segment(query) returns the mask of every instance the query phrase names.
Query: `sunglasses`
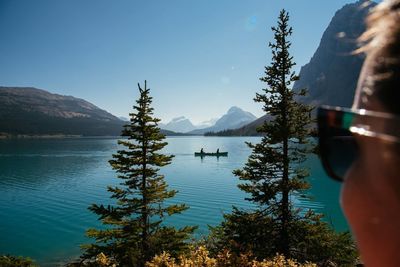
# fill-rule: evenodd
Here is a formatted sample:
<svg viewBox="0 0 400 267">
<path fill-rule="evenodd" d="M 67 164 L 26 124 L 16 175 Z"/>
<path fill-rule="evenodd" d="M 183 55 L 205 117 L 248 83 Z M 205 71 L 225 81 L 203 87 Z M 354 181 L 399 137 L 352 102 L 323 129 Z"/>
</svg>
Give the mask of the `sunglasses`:
<svg viewBox="0 0 400 267">
<path fill-rule="evenodd" d="M 387 113 L 362 110 L 358 110 L 336 107 L 323 106 L 318 109 L 317 118 L 318 125 L 319 147 L 320 157 L 324 168 L 329 176 L 338 181 L 343 181 L 346 173 L 357 159 L 360 154 L 358 141 L 361 137 L 377 138 L 386 142 L 391 142 L 400 143 L 400 117 Z"/>
</svg>

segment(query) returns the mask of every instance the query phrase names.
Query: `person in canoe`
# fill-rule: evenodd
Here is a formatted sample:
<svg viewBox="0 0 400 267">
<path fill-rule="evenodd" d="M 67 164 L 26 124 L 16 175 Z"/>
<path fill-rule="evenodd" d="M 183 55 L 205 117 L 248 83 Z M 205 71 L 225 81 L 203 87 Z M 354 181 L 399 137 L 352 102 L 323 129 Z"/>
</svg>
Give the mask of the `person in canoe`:
<svg viewBox="0 0 400 267">
<path fill-rule="evenodd" d="M 216 152 L 218 155 L 219 153 L 219 147 Z"/>
<path fill-rule="evenodd" d="M 203 154 L 204 152 L 203 148 L 201 148 L 200 153 Z"/>
</svg>

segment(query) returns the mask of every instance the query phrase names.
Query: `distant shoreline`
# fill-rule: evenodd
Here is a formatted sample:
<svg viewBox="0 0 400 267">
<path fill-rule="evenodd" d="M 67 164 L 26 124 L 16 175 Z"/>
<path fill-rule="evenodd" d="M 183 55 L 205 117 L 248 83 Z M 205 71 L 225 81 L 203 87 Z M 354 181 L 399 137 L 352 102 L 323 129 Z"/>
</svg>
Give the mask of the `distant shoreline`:
<svg viewBox="0 0 400 267">
<path fill-rule="evenodd" d="M 93 136 L 75 135 L 55 134 L 54 135 L 50 134 L 39 135 L 21 134 L 8 134 L 0 133 L 0 140 L 9 139 L 79 139 L 100 138 L 108 138 L 112 139 L 125 138 L 122 136 Z M 175 135 L 166 135 L 166 137 L 178 137 L 176 136 L 182 137 L 186 136 L 190 137 L 197 136 L 202 136 L 200 135 L 190 135 L 179 134 Z"/>
<path fill-rule="evenodd" d="M 125 138 L 119 135 L 114 136 L 106 135 L 96 135 L 92 136 L 78 135 L 56 134 L 16 134 L 0 133 L 0 140 L 9 139 L 78 139 L 101 138 L 108 138 L 112 139 Z M 212 135 L 210 134 L 204 135 L 186 134 L 180 133 L 175 134 L 166 134 L 166 137 L 259 137 L 259 135 Z"/>
<path fill-rule="evenodd" d="M 0 134 L 0 139 L 54 139 L 73 138 L 81 138 L 84 136 L 78 135 L 71 135 L 57 134 L 53 135 L 49 134 L 43 135 L 39 135 L 19 134 Z"/>
</svg>

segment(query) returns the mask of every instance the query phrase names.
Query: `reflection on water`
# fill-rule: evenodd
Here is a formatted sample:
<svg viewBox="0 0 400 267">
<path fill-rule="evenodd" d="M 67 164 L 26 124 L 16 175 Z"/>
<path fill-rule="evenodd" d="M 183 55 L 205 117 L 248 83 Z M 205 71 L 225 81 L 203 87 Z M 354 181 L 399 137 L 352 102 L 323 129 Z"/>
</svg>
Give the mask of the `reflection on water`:
<svg viewBox="0 0 400 267">
<path fill-rule="evenodd" d="M 2 204 L 0 208 L 0 254 L 7 253 L 32 257 L 44 266 L 53 266 L 58 262 L 80 254 L 79 245 L 88 241 L 84 236 L 85 229 L 99 225 L 96 217 L 86 209 L 92 203 L 107 204 L 110 200 L 106 185 L 118 183 L 114 173 L 109 166 L 108 161 L 117 148 L 116 139 L 60 139 L 58 140 L 0 140 L 0 200 Z M 170 203 L 187 203 L 191 208 L 182 214 L 170 218 L 167 222 L 177 226 L 190 225 L 199 225 L 198 236 L 207 233 L 207 225 L 214 225 L 220 223 L 223 213 L 230 212 L 232 204 L 244 208 L 250 208 L 251 204 L 242 199 L 246 196 L 236 186 L 239 180 L 232 175 L 232 170 L 242 167 L 250 153 L 244 141 L 258 142 L 259 138 L 255 137 L 232 138 L 218 137 L 176 137 L 167 139 L 169 143 L 164 152 L 175 155 L 172 164 L 163 168 L 161 173 L 165 175 L 170 188 L 180 191 Z M 318 160 L 314 157 L 308 160 L 307 165 L 311 167 L 313 188 L 311 190 L 314 200 L 297 200 L 298 206 L 316 209 L 328 214 L 328 219 L 339 231 L 347 228 L 337 202 L 339 186 L 325 178 Z M 194 152 L 202 148 L 206 151 L 229 151 L 229 157 L 194 157 Z"/>
<path fill-rule="evenodd" d="M 104 187 L 109 179 L 113 174 L 107 167 L 109 152 L 114 150 L 116 146 L 114 140 L 92 140 L 66 139 L 64 140 L 1 140 L 0 145 L 1 150 L 0 159 L 0 198 L 2 205 L 0 209 L 0 233 L 1 237 L 0 248 L 0 253 L 6 253 L 29 256 L 41 262 L 44 258 L 48 262 L 56 261 L 74 254 L 79 254 L 79 245 L 83 240 L 84 230 L 90 225 L 96 224 L 96 220 L 87 210 L 88 203 L 101 200 L 105 192 Z"/>
</svg>

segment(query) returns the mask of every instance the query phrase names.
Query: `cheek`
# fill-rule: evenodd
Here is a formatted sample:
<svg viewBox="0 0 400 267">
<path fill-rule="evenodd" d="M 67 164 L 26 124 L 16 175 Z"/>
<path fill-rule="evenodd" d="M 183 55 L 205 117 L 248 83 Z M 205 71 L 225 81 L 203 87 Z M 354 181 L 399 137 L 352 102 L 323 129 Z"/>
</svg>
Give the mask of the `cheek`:
<svg viewBox="0 0 400 267">
<path fill-rule="evenodd" d="M 354 163 L 346 174 L 345 180 L 343 183 L 341 191 L 341 200 L 340 200 L 342 208 L 347 218 L 352 225 L 359 225 L 371 220 L 376 216 L 378 210 L 380 209 L 378 197 L 376 193 L 376 185 L 374 181 L 378 181 L 377 173 L 373 166 L 370 165 L 372 158 L 363 158 Z"/>
<path fill-rule="evenodd" d="M 357 218 L 357 215 L 363 207 L 364 203 L 363 202 L 364 194 L 362 189 L 360 189 L 360 185 L 362 188 L 362 177 L 364 176 L 362 170 L 356 162 L 347 173 L 341 189 L 340 203 L 345 214 L 349 221 L 353 221 L 353 218 Z"/>
<path fill-rule="evenodd" d="M 379 186 L 380 192 L 387 208 L 387 210 L 393 213 L 393 215 L 399 217 L 400 205 L 400 172 L 399 174 L 400 165 L 399 152 L 392 149 L 387 148 L 382 150 L 381 157 L 381 162 L 380 167 L 381 178 L 378 184 Z"/>
<path fill-rule="evenodd" d="M 362 210 L 365 203 L 364 201 L 366 188 L 366 180 L 370 178 L 365 176 L 367 172 L 366 168 L 370 159 L 364 156 L 369 154 L 364 152 L 366 148 L 363 142 L 357 138 L 356 139 L 358 144 L 359 154 L 357 159 L 352 165 L 346 174 L 344 180 L 341 190 L 341 195 L 340 202 L 343 210 L 346 216 L 350 221 L 354 217 Z"/>
<path fill-rule="evenodd" d="M 370 144 L 367 146 L 363 146 L 362 156 L 353 164 L 347 173 L 342 187 L 341 196 L 341 205 L 345 214 L 351 225 L 362 225 L 368 223 L 376 224 L 384 218 L 393 218 L 400 217 L 399 213 L 400 207 L 400 179 L 398 171 L 400 165 L 400 161 L 394 161 L 395 156 L 388 154 L 388 150 L 381 146 Z"/>
</svg>

